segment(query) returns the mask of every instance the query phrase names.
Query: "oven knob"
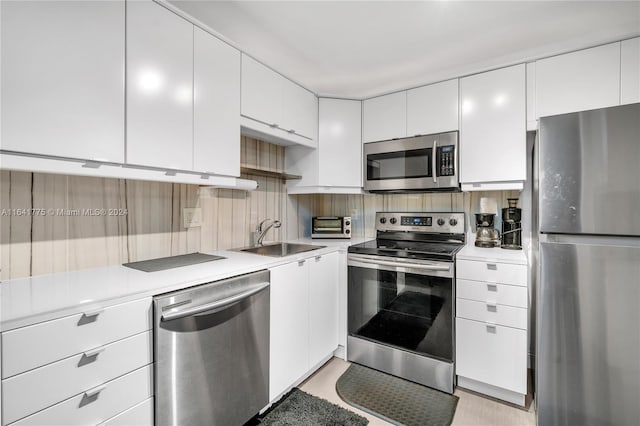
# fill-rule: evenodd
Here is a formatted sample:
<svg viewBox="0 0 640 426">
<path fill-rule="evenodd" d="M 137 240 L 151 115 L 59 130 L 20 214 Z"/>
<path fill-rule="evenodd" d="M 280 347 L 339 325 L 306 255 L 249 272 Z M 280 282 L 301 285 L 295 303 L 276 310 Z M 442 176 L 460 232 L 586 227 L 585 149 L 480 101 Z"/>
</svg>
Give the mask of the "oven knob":
<svg viewBox="0 0 640 426">
<path fill-rule="evenodd" d="M 451 218 L 449 221 L 449 224 L 452 226 L 456 226 L 458 222 L 455 218 Z"/>
<path fill-rule="evenodd" d="M 393 216 L 390 220 L 391 225 L 392 224 L 396 224 L 397 223 L 397 219 L 394 217 Z"/>
<path fill-rule="evenodd" d="M 385 224 L 386 223 L 386 219 L 385 217 L 381 217 L 383 218 L 379 218 L 381 219 L 379 220 L 381 224 Z"/>
<path fill-rule="evenodd" d="M 445 224 L 445 220 L 441 218 L 440 217 L 437 221 L 437 223 L 439 226 L 443 226 Z"/>
<path fill-rule="evenodd" d="M 347 224 L 347 226 L 351 224 L 351 222 L 350 221 L 346 221 L 345 224 L 346 226 Z"/>
</svg>

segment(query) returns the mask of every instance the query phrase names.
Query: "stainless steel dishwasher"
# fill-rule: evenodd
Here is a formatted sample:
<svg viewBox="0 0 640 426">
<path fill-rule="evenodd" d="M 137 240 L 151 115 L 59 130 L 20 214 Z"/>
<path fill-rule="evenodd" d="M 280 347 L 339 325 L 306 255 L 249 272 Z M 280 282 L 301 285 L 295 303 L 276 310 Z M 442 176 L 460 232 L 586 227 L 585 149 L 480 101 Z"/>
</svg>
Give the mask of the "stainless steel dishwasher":
<svg viewBox="0 0 640 426">
<path fill-rule="evenodd" d="M 269 271 L 261 271 L 154 297 L 155 333 L 154 337 L 155 361 L 155 424 L 160 426 L 169 425 L 181 426 L 196 425 L 242 425 L 268 404 L 269 374 L 269 336 L 270 276 Z"/>
</svg>

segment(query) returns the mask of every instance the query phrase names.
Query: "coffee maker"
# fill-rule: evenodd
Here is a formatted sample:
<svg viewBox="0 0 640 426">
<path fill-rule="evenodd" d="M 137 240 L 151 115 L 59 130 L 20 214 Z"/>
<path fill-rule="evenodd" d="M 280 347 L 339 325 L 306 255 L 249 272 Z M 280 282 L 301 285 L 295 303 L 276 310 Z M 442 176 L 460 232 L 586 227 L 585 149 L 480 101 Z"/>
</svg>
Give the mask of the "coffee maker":
<svg viewBox="0 0 640 426">
<path fill-rule="evenodd" d="M 518 199 L 514 198 L 509 198 L 508 201 L 509 207 L 502 209 L 502 241 L 501 248 L 505 249 L 520 250 L 522 249 L 521 209 L 516 207 L 517 205 Z"/>
<path fill-rule="evenodd" d="M 475 246 L 479 247 L 490 248 L 497 247 L 500 243 L 500 236 L 499 231 L 494 228 L 495 214 L 491 213 L 475 213 L 476 221 L 476 235 Z"/>
</svg>

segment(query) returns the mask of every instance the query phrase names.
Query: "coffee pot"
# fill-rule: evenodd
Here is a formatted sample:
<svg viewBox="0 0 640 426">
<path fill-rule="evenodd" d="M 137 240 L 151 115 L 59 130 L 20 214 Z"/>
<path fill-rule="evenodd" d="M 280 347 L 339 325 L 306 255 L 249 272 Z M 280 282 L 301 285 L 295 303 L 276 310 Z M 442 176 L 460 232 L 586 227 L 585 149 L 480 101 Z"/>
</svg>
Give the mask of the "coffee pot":
<svg viewBox="0 0 640 426">
<path fill-rule="evenodd" d="M 522 231 L 521 224 L 521 209 L 516 207 L 517 205 L 518 199 L 514 198 L 509 198 L 508 200 L 509 208 L 502 208 L 502 241 L 501 248 L 505 249 L 520 250 L 522 249 L 521 235 Z"/>
<path fill-rule="evenodd" d="M 494 228 L 495 214 L 491 213 L 475 213 L 476 221 L 476 235 L 475 246 L 479 247 L 490 248 L 499 246 L 500 242 L 500 234 L 498 230 Z"/>
</svg>

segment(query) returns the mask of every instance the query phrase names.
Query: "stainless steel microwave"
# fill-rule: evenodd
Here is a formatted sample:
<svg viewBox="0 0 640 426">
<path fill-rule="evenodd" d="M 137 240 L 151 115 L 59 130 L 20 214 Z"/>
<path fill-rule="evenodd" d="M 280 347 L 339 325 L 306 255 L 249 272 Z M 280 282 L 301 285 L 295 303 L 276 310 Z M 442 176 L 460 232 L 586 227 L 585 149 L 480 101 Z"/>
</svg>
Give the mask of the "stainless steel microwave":
<svg viewBox="0 0 640 426">
<path fill-rule="evenodd" d="M 459 176 L 459 166 L 458 131 L 363 144 L 364 164 L 364 189 L 371 192 L 405 192 L 460 191 Z"/>
<path fill-rule="evenodd" d="M 312 217 L 312 238 L 351 238 L 351 217 L 324 216 L 320 217 Z"/>
</svg>

